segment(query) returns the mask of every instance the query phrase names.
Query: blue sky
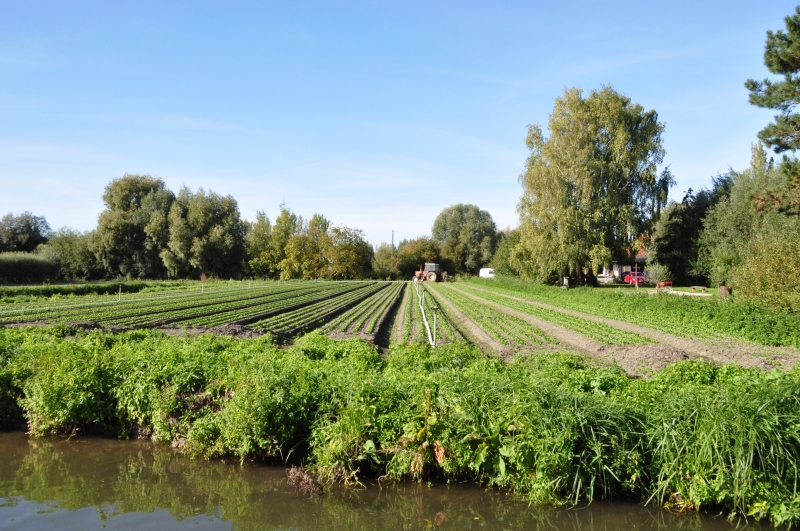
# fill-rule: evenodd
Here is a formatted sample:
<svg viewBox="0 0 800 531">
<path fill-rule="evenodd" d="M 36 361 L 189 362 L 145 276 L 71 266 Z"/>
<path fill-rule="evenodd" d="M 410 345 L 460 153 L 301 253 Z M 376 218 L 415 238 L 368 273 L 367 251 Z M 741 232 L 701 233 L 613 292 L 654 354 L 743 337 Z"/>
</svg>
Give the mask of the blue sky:
<svg viewBox="0 0 800 531">
<path fill-rule="evenodd" d="M 44 216 L 55 227 L 93 228 L 102 206 L 103 186 L 126 173 L 146 173 L 163 178 L 171 189 L 200 187 L 236 197 L 244 218 L 253 219 L 260 208 L 274 219 L 282 202 L 306 218 L 320 212 L 335 223 L 363 229 L 372 243 L 411 237 L 428 234 L 438 212 L 455 203 L 473 203 L 490 212 L 500 227 L 517 225 L 516 204 L 522 191 L 517 180 L 527 156 L 524 140 L 528 123 L 546 124 L 555 99 L 566 87 L 597 88 L 608 83 L 648 109 L 655 109 L 665 124 L 666 160 L 678 182 L 671 195 L 679 199 L 686 188 L 707 185 L 711 175 L 748 165 L 751 144 L 773 113 L 748 105 L 744 80 L 767 76 L 762 57 L 766 31 L 781 29 L 793 2 L 739 2 L 334 2 L 1 2 L 0 13 L 0 214 L 29 210 Z"/>
</svg>

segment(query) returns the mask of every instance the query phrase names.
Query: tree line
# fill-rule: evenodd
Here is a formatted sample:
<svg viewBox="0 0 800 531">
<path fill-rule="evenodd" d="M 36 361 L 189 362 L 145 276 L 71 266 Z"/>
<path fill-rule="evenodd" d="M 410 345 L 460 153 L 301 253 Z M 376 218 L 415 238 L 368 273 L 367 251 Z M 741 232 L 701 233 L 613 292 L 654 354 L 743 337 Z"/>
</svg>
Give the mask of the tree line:
<svg viewBox="0 0 800 531">
<path fill-rule="evenodd" d="M 61 279 L 67 280 L 197 278 L 203 275 L 219 278 L 326 279 L 338 280 L 372 278 L 391 279 L 408 278 L 424 262 L 436 262 L 452 273 L 474 273 L 492 258 L 498 237 L 496 227 L 489 213 L 473 205 L 455 205 L 443 210 L 434 223 L 432 236 L 403 241 L 395 248 L 385 243 L 375 249 L 366 240 L 361 230 L 335 225 L 321 213 L 305 219 L 282 204 L 279 215 L 272 222 L 263 210 L 258 212 L 253 223 L 241 218 L 236 199 L 201 189 L 194 191 L 184 187 L 176 194 L 168 189 L 163 180 L 149 175 L 127 174 L 108 183 L 103 194 L 104 209 L 94 230 L 82 232 L 67 227 L 52 231 L 44 218 L 25 211 L 19 215 L 8 214 L 0 220 L 0 281 L 17 283 Z"/>
</svg>

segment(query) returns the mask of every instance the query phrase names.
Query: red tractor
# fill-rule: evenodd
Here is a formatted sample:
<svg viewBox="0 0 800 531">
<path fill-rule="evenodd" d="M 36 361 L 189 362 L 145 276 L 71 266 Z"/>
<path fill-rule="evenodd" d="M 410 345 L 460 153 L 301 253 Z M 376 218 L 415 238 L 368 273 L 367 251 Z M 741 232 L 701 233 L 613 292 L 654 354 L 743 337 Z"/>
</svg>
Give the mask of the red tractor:
<svg viewBox="0 0 800 531">
<path fill-rule="evenodd" d="M 441 271 L 438 264 L 430 263 L 426 263 L 421 270 L 415 271 L 414 278 L 420 281 L 431 281 L 429 282 L 447 281 L 447 273 Z"/>
</svg>

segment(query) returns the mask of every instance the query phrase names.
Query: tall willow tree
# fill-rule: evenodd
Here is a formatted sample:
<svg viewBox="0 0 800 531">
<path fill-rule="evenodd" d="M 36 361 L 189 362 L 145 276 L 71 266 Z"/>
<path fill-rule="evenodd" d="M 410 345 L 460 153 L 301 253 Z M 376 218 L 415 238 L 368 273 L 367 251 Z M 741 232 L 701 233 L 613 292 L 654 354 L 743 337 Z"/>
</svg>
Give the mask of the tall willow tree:
<svg viewBox="0 0 800 531">
<path fill-rule="evenodd" d="M 624 260 L 638 236 L 649 231 L 652 223 L 666 203 L 668 190 L 673 181 L 668 169 L 658 172 L 665 153 L 661 138 L 664 128 L 655 111 L 647 111 L 607 85 L 585 97 L 579 88 L 568 89 L 557 99 L 548 123 L 549 137 L 545 137 L 540 125 L 530 125 L 526 142 L 531 153 L 520 181 L 523 187 L 523 194 L 518 206 L 521 221 L 520 242 L 515 248 L 512 257 L 515 267 L 528 278 L 545 278 L 554 273 L 560 274 L 568 270 L 579 271 L 588 266 L 598 268 L 615 260 Z"/>
<path fill-rule="evenodd" d="M 106 275 L 113 277 L 119 276 L 131 278 L 155 278 L 163 276 L 167 271 L 159 255 L 164 243 L 158 232 L 158 227 L 164 224 L 175 197 L 173 193 L 167 189 L 163 180 L 149 175 L 126 174 L 122 177 L 111 181 L 105 189 L 103 196 L 105 208 L 99 217 L 97 227 L 90 239 L 90 245 L 97 259 L 106 271 Z"/>
</svg>

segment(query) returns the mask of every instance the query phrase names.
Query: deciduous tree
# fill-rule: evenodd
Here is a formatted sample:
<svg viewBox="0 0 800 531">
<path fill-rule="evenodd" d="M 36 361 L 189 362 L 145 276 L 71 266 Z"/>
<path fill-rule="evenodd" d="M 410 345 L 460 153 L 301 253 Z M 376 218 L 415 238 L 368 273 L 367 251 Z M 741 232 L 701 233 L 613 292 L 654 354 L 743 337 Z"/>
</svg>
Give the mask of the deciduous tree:
<svg viewBox="0 0 800 531">
<path fill-rule="evenodd" d="M 476 274 L 481 267 L 490 261 L 495 251 L 497 238 L 497 231 L 496 226 L 489 212 L 479 209 L 476 205 L 458 204 L 444 209 L 437 217 L 432 228 L 432 237 L 441 247 L 443 256 L 450 259 L 453 263 L 457 272 Z"/>
<path fill-rule="evenodd" d="M 302 232 L 291 236 L 284 249 L 285 258 L 280 262 L 281 274 L 282 279 L 298 278 L 303 279 L 314 279 L 327 277 L 332 243 L 328 232 L 330 223 L 322 214 L 314 214 Z"/>
<path fill-rule="evenodd" d="M 166 270 L 159 254 L 164 244 L 162 234 L 153 229 L 162 225 L 174 199 L 174 194 L 166 188 L 163 180 L 147 175 L 126 174 L 122 178 L 111 181 L 104 191 L 103 198 L 105 209 L 100 215 L 96 229 L 91 240 L 92 249 L 98 260 L 106 270 L 106 275 L 133 278 L 155 278 L 163 276 Z"/>
<path fill-rule="evenodd" d="M 366 241 L 361 230 L 344 227 L 332 227 L 329 232 L 330 242 L 329 251 L 327 255 L 327 277 L 336 280 L 360 279 L 369 276 L 373 252 L 372 246 Z"/>
<path fill-rule="evenodd" d="M 518 206 L 521 221 L 520 242 L 513 252 L 524 276 L 541 278 L 570 269 L 577 272 L 589 265 L 597 268 L 616 259 L 621 260 L 635 238 L 649 231 L 652 222 L 666 203 L 668 190 L 673 181 L 668 170 L 658 171 L 664 155 L 661 137 L 664 127 L 654 110 L 647 111 L 607 85 L 585 97 L 580 89 L 568 89 L 557 99 L 549 121 L 547 138 L 539 125 L 530 125 L 526 142 L 530 152 L 525 171 L 520 177 L 523 195 Z"/>
<path fill-rule="evenodd" d="M 38 245 L 46 243 L 50 232 L 49 225 L 44 217 L 34 215 L 27 211 L 16 216 L 12 213 L 5 215 L 0 221 L 0 252 L 33 252 Z"/>
<path fill-rule="evenodd" d="M 245 255 L 245 237 L 246 229 L 239 212 L 237 203 L 232 196 L 221 196 L 211 191 L 206 193 L 201 187 L 196 194 L 183 187 L 170 208 L 168 219 L 168 239 L 166 248 L 162 250 L 161 257 L 171 276 L 181 278 L 192 276 L 199 277 L 201 273 L 224 278 L 237 276 L 240 272 L 243 259 Z"/>
</svg>

